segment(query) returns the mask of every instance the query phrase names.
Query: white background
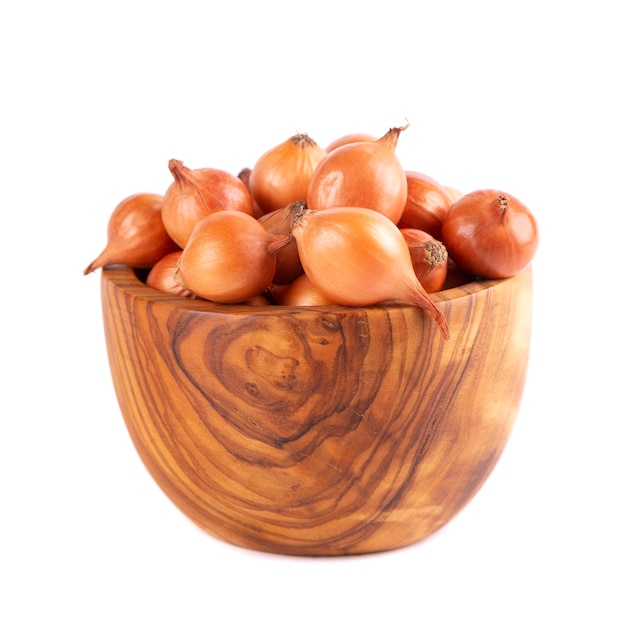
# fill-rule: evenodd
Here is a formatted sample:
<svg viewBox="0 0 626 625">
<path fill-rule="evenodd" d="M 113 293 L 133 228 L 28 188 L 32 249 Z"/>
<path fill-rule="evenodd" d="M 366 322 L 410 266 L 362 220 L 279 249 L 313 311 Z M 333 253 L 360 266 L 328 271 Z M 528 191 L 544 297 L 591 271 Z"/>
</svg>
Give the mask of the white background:
<svg viewBox="0 0 626 625">
<path fill-rule="evenodd" d="M 472 2 L 276 2 L 137 2 L 59 2 L 4 3 L 0 12 L 0 203 L 2 230 L 0 485 L 0 622 L 8 624 L 198 623 L 567 623 L 626 623 L 624 515 L 624 389 L 623 254 L 625 149 L 624 36 L 619 1 Z M 541 228 L 541 245 L 534 262 L 535 292 L 533 344 L 525 394 L 510 444 L 484 488 L 457 518 L 430 539 L 396 552 L 355 558 L 311 559 L 265 555 L 224 544 L 201 532 L 166 499 L 141 465 L 124 427 L 110 379 L 102 327 L 98 274 L 83 277 L 82 270 L 105 246 L 108 215 L 121 199 L 137 191 L 163 192 L 170 182 L 167 160 L 178 157 L 191 167 L 217 166 L 235 173 L 294 132 L 306 132 L 322 146 L 350 131 L 380 134 L 407 118 L 411 127 L 400 137 L 398 153 L 407 169 L 417 169 L 464 191 L 494 186 L 515 195 L 533 209 Z"/>
</svg>

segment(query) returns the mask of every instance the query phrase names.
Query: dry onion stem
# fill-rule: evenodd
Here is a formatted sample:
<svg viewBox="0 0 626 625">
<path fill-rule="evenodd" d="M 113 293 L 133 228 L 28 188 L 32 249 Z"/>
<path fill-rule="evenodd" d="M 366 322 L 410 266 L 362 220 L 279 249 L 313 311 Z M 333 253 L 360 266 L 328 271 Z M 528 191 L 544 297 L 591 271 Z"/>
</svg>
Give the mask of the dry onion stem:
<svg viewBox="0 0 626 625">
<path fill-rule="evenodd" d="M 406 241 L 414 270 L 419 281 L 428 293 L 432 293 L 442 289 L 446 281 L 448 266 L 448 253 L 444 245 L 427 232 L 417 229 L 403 227 L 400 231 Z"/>
<path fill-rule="evenodd" d="M 295 239 L 291 238 L 290 242 L 277 252 L 276 259 L 276 268 L 272 283 L 279 284 L 290 284 L 304 272 L 299 258 L 298 251 Z M 295 201 L 284 207 L 261 216 L 258 220 L 269 233 L 282 235 L 291 233 L 292 224 L 295 216 L 303 202 Z"/>
</svg>

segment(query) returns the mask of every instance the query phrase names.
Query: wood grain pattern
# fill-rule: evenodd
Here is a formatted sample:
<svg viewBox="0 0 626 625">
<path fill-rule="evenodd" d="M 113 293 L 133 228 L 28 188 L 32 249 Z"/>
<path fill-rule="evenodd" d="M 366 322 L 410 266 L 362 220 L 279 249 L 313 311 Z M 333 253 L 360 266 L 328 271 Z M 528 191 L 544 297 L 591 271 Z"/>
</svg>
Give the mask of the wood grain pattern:
<svg viewBox="0 0 626 625">
<path fill-rule="evenodd" d="M 325 307 L 313 308 L 227 306 L 171 297 L 148 288 L 129 268 L 110 268 L 102 272 L 103 317 L 112 376 L 123 417 L 137 451 L 156 482 L 181 511 L 210 534 L 243 547 L 284 554 L 313 555 L 357 554 L 398 548 L 428 536 L 453 518 L 473 497 L 493 469 L 509 437 L 522 396 L 530 344 L 532 284 L 530 268 L 510 280 L 477 282 L 432 295 L 448 318 L 453 340 L 444 342 L 428 314 L 411 306 L 393 305 L 364 308 Z"/>
</svg>

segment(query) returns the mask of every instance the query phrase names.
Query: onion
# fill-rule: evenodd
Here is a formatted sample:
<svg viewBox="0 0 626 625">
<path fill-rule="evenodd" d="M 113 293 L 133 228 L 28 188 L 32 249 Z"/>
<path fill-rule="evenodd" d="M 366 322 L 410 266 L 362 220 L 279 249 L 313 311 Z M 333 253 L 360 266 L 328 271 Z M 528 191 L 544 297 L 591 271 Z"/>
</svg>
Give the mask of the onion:
<svg viewBox="0 0 626 625">
<path fill-rule="evenodd" d="M 385 215 L 395 224 L 399 221 L 406 204 L 407 196 L 407 181 L 405 172 L 398 159 L 395 151 L 399 135 L 408 126 L 391 128 L 384 136 L 375 141 L 363 141 L 347 144 L 333 150 L 321 161 L 311 178 L 306 199 L 309 209 L 315 210 L 339 207 L 362 207 L 371 209 Z"/>
<path fill-rule="evenodd" d="M 295 201 L 305 201 L 309 182 L 312 174 L 320 162 L 326 155 L 325 150 L 306 134 L 299 133 L 267 151 L 256 162 L 249 175 L 248 185 L 253 199 L 265 214 L 282 208 Z"/>
<path fill-rule="evenodd" d="M 263 294 L 259 294 L 251 298 L 242 302 L 243 305 L 250 306 L 271 306 L 272 304 L 267 297 Z"/>
<path fill-rule="evenodd" d="M 271 303 L 275 305 L 280 305 L 283 299 L 284 295 L 291 286 L 287 284 L 282 285 L 273 283 L 271 283 L 264 292 L 263 295 L 268 298 Z"/>
<path fill-rule="evenodd" d="M 195 294 L 181 286 L 179 282 L 174 278 L 174 273 L 183 250 L 179 250 L 166 255 L 160 259 L 152 268 L 149 272 L 146 278 L 146 284 L 152 288 L 177 297 L 194 298 Z"/>
<path fill-rule="evenodd" d="M 305 209 L 295 218 L 292 233 L 296 239 L 302 265 L 307 276 L 324 295 L 337 304 L 351 306 L 366 306 L 386 301 L 395 300 L 422 307 L 431 314 L 444 337 L 449 340 L 449 329 L 444 315 L 430 299 L 414 272 L 407 244 L 399 229 L 386 217 L 371 209 L 359 207 L 342 207 L 320 210 Z"/>
<path fill-rule="evenodd" d="M 326 152 L 330 152 L 337 148 L 347 144 L 360 142 L 367 141 L 369 142 L 377 140 L 377 137 L 366 133 L 351 133 L 342 136 L 336 139 L 329 144 L 326 148 Z"/>
<path fill-rule="evenodd" d="M 251 169 L 248 167 L 243 167 L 239 172 L 237 176 L 244 184 L 249 192 L 249 180 L 251 173 Z M 265 214 L 260 208 L 256 202 L 252 199 L 253 206 L 253 210 L 252 214 L 257 219 Z"/>
<path fill-rule="evenodd" d="M 162 219 L 163 196 L 150 193 L 137 193 L 122 200 L 113 211 L 109 219 L 107 231 L 108 241 L 104 249 L 97 258 L 90 263 L 83 273 L 86 275 L 99 268 L 115 264 L 123 264 L 135 268 L 150 268 L 162 257 L 179 248 L 166 231 Z"/>
<path fill-rule="evenodd" d="M 453 201 L 451 196 L 445 187 L 428 175 L 414 171 L 407 171 L 407 201 L 398 224 L 399 228 L 412 228 L 425 231 L 433 236 L 436 240 L 441 240 L 441 227 L 443 220 Z"/>
<path fill-rule="evenodd" d="M 476 278 L 461 270 L 451 258 L 448 253 L 448 262 L 445 282 L 442 288 L 444 290 L 454 288 L 471 282 Z"/>
<path fill-rule="evenodd" d="M 456 265 L 463 271 L 473 276 L 494 279 L 511 277 L 526 267 L 531 261 L 538 247 L 538 226 L 535 218 L 527 206 L 511 195 L 494 189 L 484 189 L 467 194 L 452 204 L 444 220 L 442 228 L 442 240 Z"/>
<path fill-rule="evenodd" d="M 272 281 L 276 284 L 290 284 L 299 276 L 304 272 L 299 258 L 298 251 L 295 239 L 291 238 L 290 242 L 278 251 L 276 255 L 276 269 Z M 290 234 L 293 221 L 295 216 L 298 212 L 304 206 L 304 202 L 294 202 L 282 208 L 261 216 L 258 220 L 270 234 Z"/>
<path fill-rule="evenodd" d="M 444 185 L 445 190 L 447 191 L 450 196 L 452 200 L 452 202 L 455 202 L 463 196 L 464 194 L 463 192 L 455 187 Z"/>
<path fill-rule="evenodd" d="M 446 281 L 448 265 L 448 253 L 443 243 L 435 239 L 428 233 L 419 229 L 403 228 L 400 231 L 408 246 L 413 268 L 420 283 L 429 294 L 442 289 Z"/>
<path fill-rule="evenodd" d="M 178 262 L 174 275 L 180 284 L 200 297 L 216 302 L 235 304 L 250 300 L 264 292 L 271 282 L 276 267 L 276 253 L 290 241 L 290 235 L 271 235 L 253 216 L 235 211 L 218 211 L 199 222 L 191 234 Z"/>
<path fill-rule="evenodd" d="M 308 306 L 331 305 L 335 303 L 322 292 L 311 280 L 304 272 L 285 289 L 278 291 L 275 289 L 271 292 L 277 304 L 284 306 Z"/>
<path fill-rule="evenodd" d="M 220 169 L 212 168 L 189 169 L 180 160 L 170 159 L 169 168 L 175 180 L 167 189 L 164 197 L 163 214 L 163 223 L 170 236 L 183 249 L 186 244 L 191 232 L 198 222 L 207 216 L 221 210 L 231 210 L 253 215 L 252 198 L 243 181 L 236 176 Z"/>
</svg>

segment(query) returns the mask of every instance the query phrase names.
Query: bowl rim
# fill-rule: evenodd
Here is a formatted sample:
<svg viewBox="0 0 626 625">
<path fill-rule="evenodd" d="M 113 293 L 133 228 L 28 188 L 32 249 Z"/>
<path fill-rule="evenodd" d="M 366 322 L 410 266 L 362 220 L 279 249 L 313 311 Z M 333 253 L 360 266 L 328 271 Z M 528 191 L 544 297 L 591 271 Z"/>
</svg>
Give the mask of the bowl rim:
<svg viewBox="0 0 626 625">
<path fill-rule="evenodd" d="M 415 305 L 396 301 L 388 301 L 368 306 L 318 305 L 306 306 L 274 305 L 226 304 L 199 298 L 187 298 L 159 291 L 147 285 L 141 275 L 150 270 L 133 268 L 125 265 L 109 265 L 101 270 L 101 283 L 110 282 L 126 292 L 132 291 L 132 295 L 155 303 L 159 302 L 194 311 L 217 312 L 227 314 L 249 314 L 255 312 L 265 314 L 272 312 L 288 312 L 308 310 L 322 312 L 332 312 L 352 310 L 374 310 L 383 308 L 412 309 Z M 461 285 L 428 294 L 435 304 L 441 304 L 467 298 L 488 290 L 515 278 L 515 275 L 509 278 L 491 279 L 477 278 Z M 516 275 L 530 271 L 529 265 Z"/>
</svg>

